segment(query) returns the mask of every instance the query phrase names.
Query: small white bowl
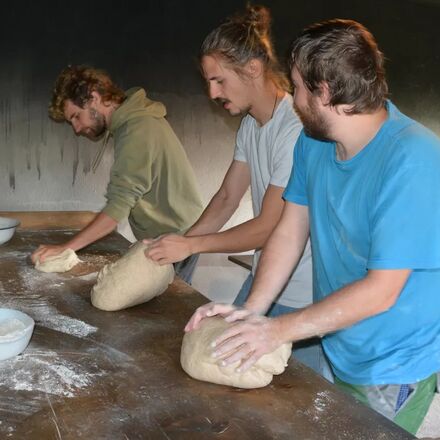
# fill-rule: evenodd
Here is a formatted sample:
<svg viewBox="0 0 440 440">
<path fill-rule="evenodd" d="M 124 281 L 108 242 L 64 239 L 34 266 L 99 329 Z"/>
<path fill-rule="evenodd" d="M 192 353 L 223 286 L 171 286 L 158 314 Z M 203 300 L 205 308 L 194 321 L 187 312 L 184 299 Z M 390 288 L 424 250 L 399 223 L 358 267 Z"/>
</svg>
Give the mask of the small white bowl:
<svg viewBox="0 0 440 440">
<path fill-rule="evenodd" d="M 9 335 L 0 335 L 0 360 L 4 360 L 16 356 L 25 350 L 31 338 L 35 324 L 33 319 L 25 313 L 12 309 L 0 308 L 0 326 L 6 324 L 9 320 L 13 320 L 15 319 L 20 321 L 24 324 L 24 328 L 16 331 Z"/>
<path fill-rule="evenodd" d="M 17 220 L 12 218 L 3 217 L 0 217 L 0 245 L 5 243 L 11 239 L 15 232 L 16 227 L 21 223 Z"/>
</svg>

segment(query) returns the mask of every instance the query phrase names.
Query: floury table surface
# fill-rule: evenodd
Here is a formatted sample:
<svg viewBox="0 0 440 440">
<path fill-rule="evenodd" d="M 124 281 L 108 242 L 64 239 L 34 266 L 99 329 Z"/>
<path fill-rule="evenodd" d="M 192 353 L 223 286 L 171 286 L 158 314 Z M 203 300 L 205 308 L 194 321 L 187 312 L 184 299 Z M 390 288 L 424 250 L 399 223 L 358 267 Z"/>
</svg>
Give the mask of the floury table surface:
<svg viewBox="0 0 440 440">
<path fill-rule="evenodd" d="M 177 278 L 164 294 L 148 303 L 120 312 L 104 312 L 91 307 L 89 296 L 97 272 L 105 263 L 116 260 L 128 247 L 128 242 L 115 233 L 77 254 L 85 262 L 67 274 L 46 274 L 35 271 L 28 257 L 39 243 L 58 243 L 66 240 L 74 231 L 28 231 L 22 230 L 8 243 L 0 247 L 0 307 L 18 308 L 36 319 L 36 326 L 31 343 L 21 356 L 0 362 L 0 439 L 95 439 L 123 440 L 146 439 L 297 439 L 402 440 L 414 438 L 381 416 L 345 395 L 310 370 L 291 360 L 285 374 L 275 377 L 270 387 L 254 390 L 244 390 L 200 382 L 190 378 L 181 369 L 179 359 L 183 327 L 195 308 L 207 301 L 204 297 Z"/>
</svg>

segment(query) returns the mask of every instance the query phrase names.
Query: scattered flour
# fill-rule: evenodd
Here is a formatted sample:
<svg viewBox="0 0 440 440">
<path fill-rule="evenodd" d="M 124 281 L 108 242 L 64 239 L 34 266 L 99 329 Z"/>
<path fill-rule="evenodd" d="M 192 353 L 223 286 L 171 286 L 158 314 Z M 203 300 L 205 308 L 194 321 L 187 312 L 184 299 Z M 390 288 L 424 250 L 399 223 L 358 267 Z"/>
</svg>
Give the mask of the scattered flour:
<svg viewBox="0 0 440 440">
<path fill-rule="evenodd" d="M 26 328 L 26 325 L 20 320 L 16 318 L 7 319 L 0 322 L 0 342 L 8 342 L 13 340 L 21 336 Z"/>
<path fill-rule="evenodd" d="M 79 337 L 86 337 L 97 331 L 97 328 L 82 321 L 59 313 L 57 309 L 50 304 L 50 300 L 44 292 L 46 291 L 45 286 L 50 285 L 52 289 L 55 287 L 62 287 L 65 283 L 58 274 L 50 273 L 40 273 L 35 277 L 36 270 L 30 267 L 26 267 L 19 271 L 20 283 L 20 288 L 13 287 L 15 292 L 13 295 L 9 292 L 13 289 L 4 289 L 0 285 L 0 296 L 2 307 L 12 308 L 23 311 L 32 317 L 38 325 L 57 331 Z"/>
<path fill-rule="evenodd" d="M 78 394 L 78 390 L 84 389 L 92 385 L 95 379 L 106 374 L 93 360 L 90 356 L 85 360 L 85 356 L 80 357 L 77 362 L 61 358 L 57 353 L 50 351 L 29 351 L 29 352 L 11 359 L 1 362 L 0 377 L 0 387 L 5 387 L 9 389 L 25 391 L 37 391 L 59 396 L 72 397 Z"/>
<path fill-rule="evenodd" d="M 65 280 L 57 273 L 53 273 L 39 272 L 28 264 L 24 267 L 20 267 L 20 270 L 18 274 L 21 282 L 22 288 L 29 292 L 43 292 L 47 289 L 47 285 L 51 285 L 51 288 L 56 287 L 60 287 L 65 284 Z"/>
<path fill-rule="evenodd" d="M 19 251 L 15 249 L 11 248 L 7 249 L 6 247 L 6 249 L 2 249 L 2 258 L 8 258 L 17 260 L 23 260 L 27 258 L 29 254 L 28 252 L 23 251 Z"/>
<path fill-rule="evenodd" d="M 317 393 L 317 396 L 314 400 L 314 407 L 316 411 L 321 412 L 325 410 L 328 402 L 329 402 L 329 398 L 326 392 L 325 391 L 321 391 Z"/>
<path fill-rule="evenodd" d="M 48 309 L 52 308 L 52 311 L 48 313 L 44 313 L 43 316 L 37 317 L 36 319 L 39 324 L 47 328 L 68 334 L 78 337 L 86 337 L 98 330 L 97 328 L 82 321 L 64 315 L 58 314 L 53 307 L 48 306 Z"/>
<path fill-rule="evenodd" d="M 97 328 L 80 320 L 60 314 L 56 308 L 48 303 L 48 300 L 40 295 L 34 294 L 23 295 L 20 297 L 16 296 L 2 298 L 2 307 L 17 309 L 26 313 L 33 318 L 38 325 L 57 331 L 81 338 L 86 337 L 96 332 Z"/>
<path fill-rule="evenodd" d="M 325 423 L 326 417 L 326 413 L 333 400 L 328 391 L 321 391 L 316 393 L 316 398 L 315 396 L 313 400 L 313 404 L 304 412 L 307 416 L 312 418 L 316 422 Z"/>
</svg>

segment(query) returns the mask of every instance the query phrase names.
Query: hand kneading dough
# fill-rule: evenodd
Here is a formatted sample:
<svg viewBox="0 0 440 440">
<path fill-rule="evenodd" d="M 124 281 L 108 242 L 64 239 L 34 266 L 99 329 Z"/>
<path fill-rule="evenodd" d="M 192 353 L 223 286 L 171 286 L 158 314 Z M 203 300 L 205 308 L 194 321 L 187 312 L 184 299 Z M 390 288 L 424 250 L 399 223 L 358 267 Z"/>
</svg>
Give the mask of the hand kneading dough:
<svg viewBox="0 0 440 440">
<path fill-rule="evenodd" d="M 109 311 L 114 311 L 124 309 L 138 304 L 143 303 L 164 292 L 173 280 L 174 276 L 174 270 L 171 264 L 161 266 L 145 256 L 144 251 L 149 247 L 140 241 L 133 245 L 124 256 L 114 263 L 108 264 L 99 272 L 96 283 L 91 292 L 91 301 L 94 306 L 99 309 Z"/>
<path fill-rule="evenodd" d="M 184 371 L 192 377 L 199 380 L 242 388 L 259 388 L 268 385 L 272 380 L 274 374 L 280 374 L 284 371 L 291 353 L 292 343 L 286 343 L 279 347 L 273 352 L 262 356 L 250 369 L 243 373 L 238 373 L 234 370 L 239 366 L 239 361 L 231 365 L 224 367 L 219 365 L 220 360 L 216 359 L 211 356 L 213 349 L 210 344 L 228 328 L 231 324 L 227 323 L 223 318 L 215 317 L 203 319 L 199 329 L 186 333 L 183 338 L 181 353 L 181 364 Z"/>
<path fill-rule="evenodd" d="M 35 268 L 40 271 L 49 273 L 54 272 L 66 272 L 73 268 L 77 264 L 82 261 L 77 257 L 75 252 L 71 249 L 66 249 L 60 254 L 47 257 L 44 262 L 40 262 L 38 258 L 35 264 Z"/>
</svg>

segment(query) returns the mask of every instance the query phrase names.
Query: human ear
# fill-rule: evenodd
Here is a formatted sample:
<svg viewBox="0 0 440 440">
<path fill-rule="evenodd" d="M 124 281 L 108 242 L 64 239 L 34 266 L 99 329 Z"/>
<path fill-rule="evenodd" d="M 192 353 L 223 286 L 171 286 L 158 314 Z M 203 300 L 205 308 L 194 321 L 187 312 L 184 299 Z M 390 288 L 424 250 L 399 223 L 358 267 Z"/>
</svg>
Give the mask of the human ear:
<svg viewBox="0 0 440 440">
<path fill-rule="evenodd" d="M 264 70 L 263 67 L 262 62 L 258 59 L 252 59 L 246 64 L 245 69 L 251 78 L 255 79 L 262 75 Z"/>
<path fill-rule="evenodd" d="M 102 98 L 101 96 L 98 92 L 94 91 L 92 91 L 91 94 L 91 99 L 90 101 L 96 105 L 101 103 L 102 102 Z"/>
<path fill-rule="evenodd" d="M 319 98 L 323 106 L 330 106 L 331 99 L 331 95 L 328 84 L 326 81 L 322 81 L 319 86 Z"/>
</svg>

